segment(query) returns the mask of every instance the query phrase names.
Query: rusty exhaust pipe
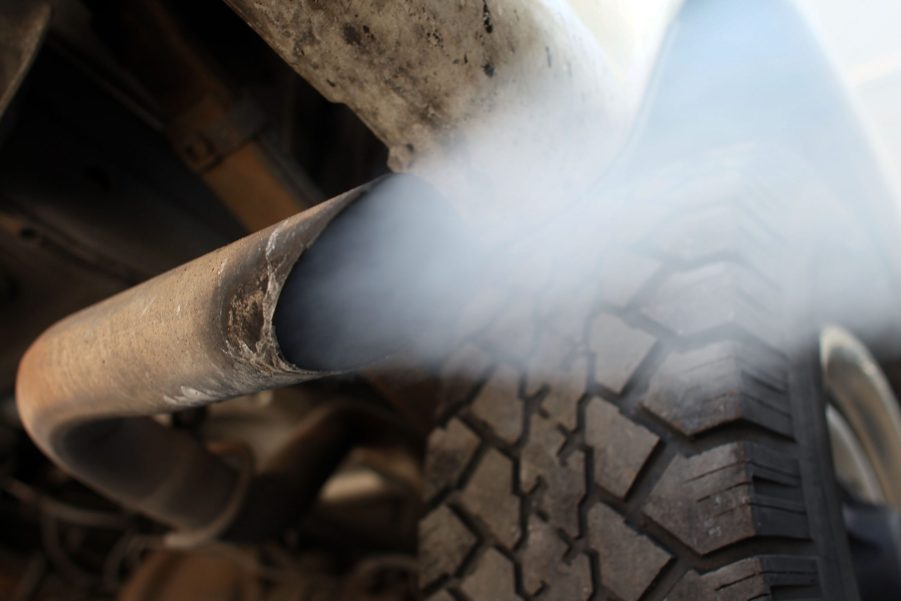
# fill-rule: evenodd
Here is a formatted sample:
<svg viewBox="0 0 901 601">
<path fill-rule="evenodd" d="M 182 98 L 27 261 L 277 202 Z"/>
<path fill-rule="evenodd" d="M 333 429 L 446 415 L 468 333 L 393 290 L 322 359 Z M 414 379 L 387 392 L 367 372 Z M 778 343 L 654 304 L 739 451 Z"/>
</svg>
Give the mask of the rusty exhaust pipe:
<svg viewBox="0 0 901 601">
<path fill-rule="evenodd" d="M 245 514 L 262 509 L 247 501 L 253 477 L 182 431 L 169 428 L 150 417 L 352 369 L 390 354 L 436 310 L 436 306 L 402 306 L 399 290 L 408 279 L 426 277 L 445 236 L 453 235 L 453 218 L 431 188 L 409 176 L 395 176 L 355 189 L 81 311 L 52 326 L 33 343 L 20 363 L 16 387 L 18 409 L 27 431 L 42 450 L 73 476 L 118 502 L 175 528 L 186 542 L 226 536 L 232 524 L 248 521 Z M 391 312 L 409 314 L 400 329 Z M 375 268 L 387 277 L 362 277 Z"/>
</svg>

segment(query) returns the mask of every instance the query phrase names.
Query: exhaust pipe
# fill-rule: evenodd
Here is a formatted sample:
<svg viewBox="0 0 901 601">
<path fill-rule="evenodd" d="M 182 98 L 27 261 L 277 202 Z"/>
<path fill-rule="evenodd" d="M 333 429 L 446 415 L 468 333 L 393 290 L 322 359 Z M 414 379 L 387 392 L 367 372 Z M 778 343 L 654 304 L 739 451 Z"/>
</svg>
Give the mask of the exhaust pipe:
<svg viewBox="0 0 901 601">
<path fill-rule="evenodd" d="M 246 502 L 253 485 L 251 471 L 228 462 L 185 432 L 169 428 L 150 417 L 352 369 L 390 354 L 442 304 L 402 303 L 402 283 L 429 277 L 441 246 L 460 231 L 433 189 L 409 176 L 394 176 L 355 189 L 81 311 L 52 326 L 33 343 L 20 363 L 16 386 L 18 409 L 27 432 L 47 455 L 75 477 L 108 497 L 181 531 L 183 541 L 197 541 L 227 535 L 231 524 L 247 522 L 246 513 L 261 510 Z"/>
</svg>

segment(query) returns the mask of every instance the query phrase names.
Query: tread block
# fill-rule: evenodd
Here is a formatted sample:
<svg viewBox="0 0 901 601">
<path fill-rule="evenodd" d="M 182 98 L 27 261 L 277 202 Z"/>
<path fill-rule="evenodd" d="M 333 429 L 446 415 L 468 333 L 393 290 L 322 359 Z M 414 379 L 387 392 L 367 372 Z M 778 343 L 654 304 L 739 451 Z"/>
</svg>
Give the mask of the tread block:
<svg viewBox="0 0 901 601">
<path fill-rule="evenodd" d="M 460 497 L 460 501 L 467 513 L 481 521 L 500 544 L 508 549 L 512 549 L 520 537 L 520 521 L 521 503 L 513 488 L 513 462 L 495 449 L 489 449 L 474 471 Z"/>
<path fill-rule="evenodd" d="M 578 414 L 578 401 L 586 392 L 589 369 L 589 358 L 583 355 L 575 356 L 566 366 L 562 366 L 560 372 L 550 377 L 549 389 L 541 404 L 550 417 L 569 430 L 575 430 L 577 426 Z"/>
<path fill-rule="evenodd" d="M 656 340 L 652 335 L 628 325 L 618 317 L 608 313 L 601 313 L 592 320 L 589 338 L 589 346 L 595 357 L 595 379 L 600 383 L 617 394 L 621 393 L 639 366 L 654 346 Z"/>
<path fill-rule="evenodd" d="M 704 210 L 711 205 L 726 202 L 732 204 L 740 202 L 750 204 L 756 208 L 765 197 L 749 188 L 748 164 L 756 159 L 749 155 L 748 148 L 736 147 L 731 148 L 719 147 L 714 154 L 702 157 L 694 157 L 673 161 L 643 179 L 636 191 L 641 199 L 660 208 L 662 219 L 656 223 L 645 220 L 655 231 L 665 228 L 678 216 Z"/>
<path fill-rule="evenodd" d="M 721 425 L 742 421 L 753 423 L 783 435 L 791 436 L 793 431 L 789 396 L 787 366 L 778 357 L 764 357 L 764 351 L 734 342 L 724 342 L 708 345 L 700 349 L 669 355 L 651 379 L 647 395 L 639 404 L 685 435 L 694 436 Z"/>
<path fill-rule="evenodd" d="M 510 560 L 493 548 L 487 550 L 485 554 L 479 561 L 475 570 L 465 578 L 460 588 L 467 597 L 474 601 L 486 600 L 499 601 L 512 601 L 521 599 L 516 593 L 514 567 Z"/>
<path fill-rule="evenodd" d="M 594 446 L 594 482 L 620 499 L 626 496 L 648 458 L 659 442 L 659 438 L 644 427 L 629 420 L 612 404 L 598 397 L 593 397 L 585 408 L 586 432 L 586 441 Z"/>
<path fill-rule="evenodd" d="M 501 365 L 494 372 L 489 379 L 483 386 L 471 404 L 470 409 L 473 415 L 490 426 L 491 430 L 505 442 L 512 445 L 518 440 L 521 434 L 523 417 L 523 405 L 519 398 L 519 386 L 521 375 L 519 371 L 508 365 Z"/>
<path fill-rule="evenodd" d="M 551 600 L 564 599 L 574 601 L 586 601 L 593 591 L 589 561 L 585 555 L 578 555 L 570 564 L 563 561 L 568 547 L 550 525 L 532 514 L 529 519 L 528 536 L 521 558 L 524 589 L 530 595 L 535 595 L 541 590 L 541 598 Z"/>
<path fill-rule="evenodd" d="M 695 262 L 714 257 L 729 254 L 745 257 L 768 257 L 772 254 L 768 247 L 774 237 L 746 212 L 733 202 L 706 207 L 700 211 L 684 213 L 676 217 L 668 227 L 655 230 L 645 243 L 663 255 L 685 262 Z M 772 263 L 768 261 L 766 265 L 770 267 Z"/>
<path fill-rule="evenodd" d="M 428 501 L 446 487 L 456 486 L 465 468 L 472 458 L 479 446 L 480 440 L 469 428 L 458 419 L 454 418 L 443 428 L 435 428 L 429 437 L 429 452 L 427 458 L 426 470 L 430 475 L 425 484 L 425 497 Z"/>
<path fill-rule="evenodd" d="M 579 504 L 585 495 L 584 456 L 583 451 L 575 451 L 563 460 L 558 454 L 566 439 L 553 422 L 536 414 L 531 421 L 529 440 L 522 452 L 520 467 L 520 480 L 524 491 L 532 491 L 537 486 L 541 486 L 534 501 L 536 509 L 547 515 L 551 524 L 574 537 L 579 536 L 579 523 L 578 512 Z"/>
<path fill-rule="evenodd" d="M 694 269 L 671 274 L 642 305 L 641 310 L 644 315 L 681 336 L 696 335 L 719 327 L 730 326 L 738 327 L 772 347 L 778 349 L 783 345 L 782 333 L 778 325 L 776 306 L 780 294 L 755 273 L 740 265 L 727 262 L 717 262 Z"/>
<path fill-rule="evenodd" d="M 806 539 L 809 535 L 797 460 L 756 444 L 746 443 L 731 443 L 691 457 L 678 456 L 671 462 L 652 491 L 644 507 L 645 514 L 699 554 L 707 554 L 730 544 L 760 536 L 773 536 Z"/>
<path fill-rule="evenodd" d="M 624 601 L 637 601 L 648 589 L 664 567 L 671 561 L 672 557 L 649 538 L 633 530 L 618 513 L 603 504 L 596 504 L 588 513 L 589 535 L 592 547 L 598 550 L 599 555 L 601 583 L 605 588 Z"/>
<path fill-rule="evenodd" d="M 746 601 L 783 598 L 780 594 L 780 589 L 794 595 L 784 598 L 819 600 L 817 559 L 810 557 L 776 556 L 759 556 L 736 562 L 712 572 L 702 575 L 693 570 L 686 573 L 666 598 L 666 601 Z M 803 597 L 797 595 L 797 591 L 804 591 Z"/>
<path fill-rule="evenodd" d="M 544 410 L 554 419 L 569 430 L 575 430 L 577 426 L 577 402 L 585 393 L 588 384 L 589 366 L 589 359 L 584 353 L 578 352 L 579 347 L 569 340 L 547 328 L 541 334 L 536 352 L 532 357 L 526 376 L 525 394 L 532 395 L 539 393 L 542 387 L 547 387 L 547 392 L 541 403 Z"/>
<path fill-rule="evenodd" d="M 442 505 L 427 515 L 420 523 L 419 533 L 421 544 L 420 575 L 420 584 L 425 588 L 440 578 L 453 575 L 461 565 L 478 541 L 477 536 L 446 506 Z"/>
<path fill-rule="evenodd" d="M 549 380 L 556 375 L 572 353 L 576 345 L 570 340 L 548 328 L 543 328 L 539 335 L 535 352 L 529 360 L 526 376 L 525 393 L 530 396 L 538 393 L 542 386 L 549 384 Z"/>
</svg>

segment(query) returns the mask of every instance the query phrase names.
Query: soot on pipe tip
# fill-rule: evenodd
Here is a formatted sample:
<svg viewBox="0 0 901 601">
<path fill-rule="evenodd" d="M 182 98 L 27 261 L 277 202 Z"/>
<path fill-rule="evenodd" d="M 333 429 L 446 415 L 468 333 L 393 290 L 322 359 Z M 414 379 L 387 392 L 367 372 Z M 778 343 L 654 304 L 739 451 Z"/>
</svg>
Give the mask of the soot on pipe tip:
<svg viewBox="0 0 901 601">
<path fill-rule="evenodd" d="M 396 175 L 380 180 L 335 219 L 295 264 L 283 287 L 274 316 L 275 332 L 285 358 L 300 368 L 333 372 L 364 366 L 400 350 L 415 350 L 419 341 L 452 322 L 474 275 L 475 261 L 469 256 L 475 247 L 468 238 L 460 220 L 448 204 L 432 187 L 412 176 Z"/>
</svg>

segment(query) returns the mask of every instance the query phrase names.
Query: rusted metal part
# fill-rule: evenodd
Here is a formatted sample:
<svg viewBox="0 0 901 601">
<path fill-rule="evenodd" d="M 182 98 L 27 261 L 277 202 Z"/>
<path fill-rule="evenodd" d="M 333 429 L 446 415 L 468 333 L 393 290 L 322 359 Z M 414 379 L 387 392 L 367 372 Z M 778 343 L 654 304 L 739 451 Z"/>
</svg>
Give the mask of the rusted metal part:
<svg viewBox="0 0 901 601">
<path fill-rule="evenodd" d="M 282 2 L 278 0 L 226 0 L 291 66 L 330 100 L 348 104 L 390 148 L 390 164 L 397 170 L 409 169 L 415 156 L 437 152 L 447 135 L 503 106 L 528 89 L 529 81 L 507 86 L 511 81 L 528 75 L 528 70 L 540 67 L 562 74 L 572 67 L 572 48 L 559 44 L 576 33 L 562 30 L 566 25 L 548 2 L 523 3 L 510 0 L 453 2 L 426 0 L 411 2 L 367 2 L 362 0 Z"/>
<path fill-rule="evenodd" d="M 2 117 L 24 79 L 40 48 L 49 25 L 51 12 L 50 2 L 41 0 L 9 0 L 0 4 L 0 119 Z"/>
<path fill-rule="evenodd" d="M 655 58 L 670 19 L 681 0 L 487 0 L 337 1 L 225 0 L 290 65 L 328 99 L 348 105 L 389 148 L 389 165 L 396 171 L 408 171 L 428 180 L 477 221 L 502 218 L 532 200 L 538 203 L 580 193 L 620 149 L 634 121 Z M 543 186 L 536 175 L 544 170 L 554 171 Z"/>
<path fill-rule="evenodd" d="M 221 159 L 218 163 L 203 172 L 202 177 L 208 187 L 249 231 L 257 231 L 312 205 L 320 199 L 319 192 L 311 185 L 303 185 L 307 191 L 301 194 L 294 191 L 297 187 L 289 182 L 298 179 L 284 172 L 281 167 L 289 167 L 283 162 L 276 161 L 262 142 L 255 140 L 243 145 Z"/>
<path fill-rule="evenodd" d="M 222 73 L 222 69 L 191 34 L 167 3 L 154 0 L 130 0 L 122 2 L 108 2 L 98 14 L 101 33 L 146 88 L 159 107 L 165 131 L 179 157 L 195 172 L 250 231 L 262 229 L 322 200 L 321 194 L 309 178 L 298 169 L 276 159 L 263 136 L 266 123 L 265 115 L 250 96 L 235 89 Z"/>
<path fill-rule="evenodd" d="M 374 188 L 368 185 L 345 194 L 75 314 L 53 326 L 33 343 L 20 364 L 16 393 L 20 417 L 31 436 L 48 455 L 81 480 L 123 504 L 182 530 L 204 530 L 216 522 L 224 530 L 241 506 L 235 499 L 241 483 L 240 471 L 183 431 L 169 428 L 148 417 L 313 378 L 323 374 L 294 365 L 284 359 L 273 329 L 272 318 L 283 284 L 298 258 L 343 210 Z"/>
</svg>

